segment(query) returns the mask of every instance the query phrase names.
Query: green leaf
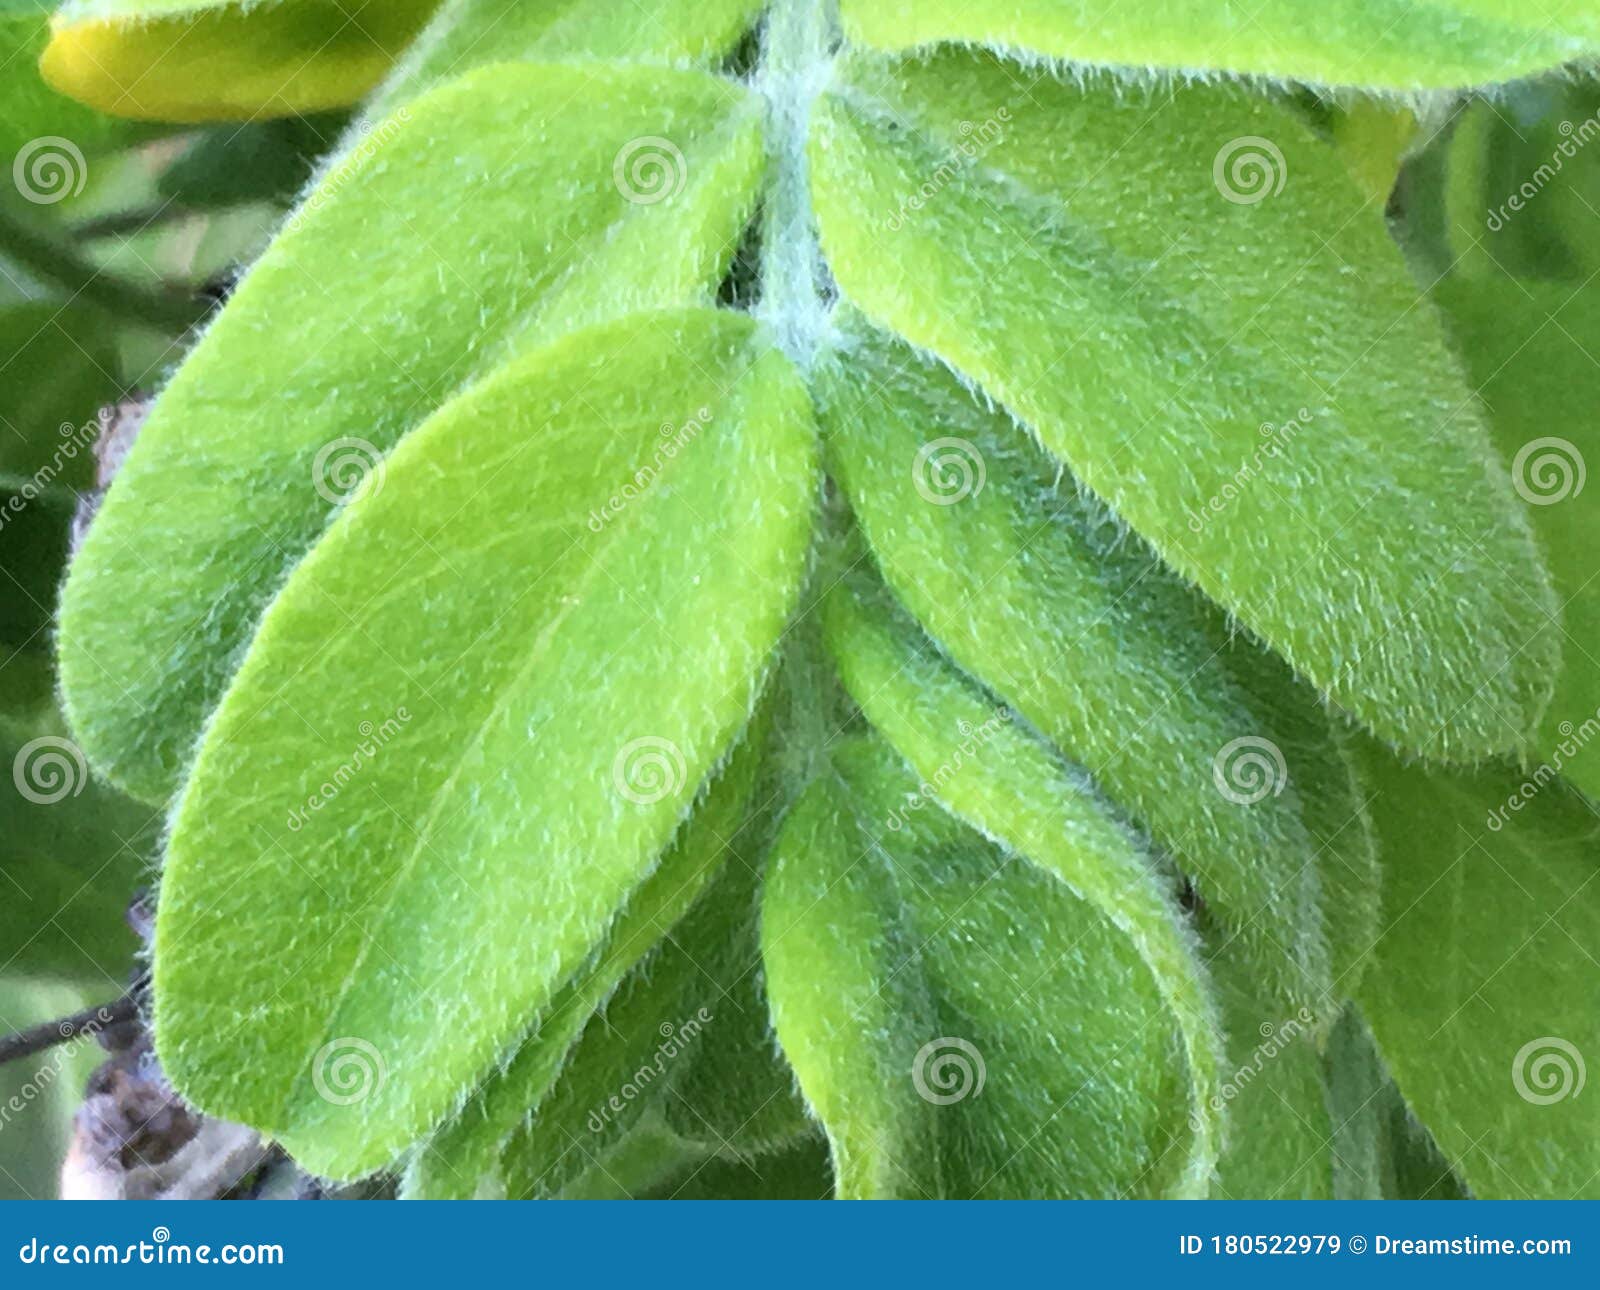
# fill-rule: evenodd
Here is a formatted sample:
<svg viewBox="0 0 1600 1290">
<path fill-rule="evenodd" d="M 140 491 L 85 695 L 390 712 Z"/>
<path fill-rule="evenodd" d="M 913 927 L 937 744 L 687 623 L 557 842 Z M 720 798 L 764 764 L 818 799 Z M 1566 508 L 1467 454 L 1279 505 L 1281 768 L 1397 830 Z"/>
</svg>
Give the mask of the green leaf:
<svg viewBox="0 0 1600 1290">
<path fill-rule="evenodd" d="M 1292 1200 L 1333 1198 L 1333 1161 L 1329 1146 L 1334 1136 L 1317 1036 L 1329 1023 L 1306 1006 L 1286 1015 L 1280 1004 L 1262 990 L 1244 959 L 1212 934 L 1207 961 L 1228 1034 L 1227 1062 L 1218 1098 L 1228 1115 L 1228 1143 L 1219 1161 L 1211 1196 L 1220 1199 Z"/>
<path fill-rule="evenodd" d="M 777 1032 L 810 1105 L 827 1129 L 841 1197 L 1062 1197 L 1161 1192 L 1177 1173 L 1169 1154 L 1187 1155 L 1186 1116 L 1176 1112 L 1187 1080 L 1173 1020 L 1129 938 L 1050 874 L 997 847 L 937 808 L 906 812 L 915 784 L 881 743 L 852 741 L 836 749 L 837 772 L 816 780 L 789 815 L 771 861 L 763 902 L 763 951 Z"/>
<path fill-rule="evenodd" d="M 1572 985 L 1590 979 L 1600 948 L 1600 853 L 1591 809 L 1557 781 L 1540 786 L 1502 769 L 1454 775 L 1408 767 L 1369 746 L 1369 782 L 1376 791 L 1373 810 L 1385 852 L 1387 926 L 1360 994 L 1361 1006 L 1400 1092 L 1474 1195 L 1484 1198 L 1600 1197 L 1600 1099 L 1582 1095 L 1587 1063 L 1600 1051 L 1600 1027 L 1589 993 Z"/>
<path fill-rule="evenodd" d="M 1593 797 L 1600 798 L 1600 670 L 1595 643 L 1600 637 L 1600 582 L 1594 577 L 1596 542 L 1600 535 L 1600 488 L 1585 487 L 1590 462 L 1600 468 L 1600 433 L 1592 414 L 1600 387 L 1600 302 L 1588 285 L 1559 285 L 1489 273 L 1445 279 L 1434 288 L 1472 379 L 1489 413 L 1495 437 L 1544 549 L 1561 602 L 1562 658 L 1554 698 L 1539 729 L 1532 752 L 1540 781 L 1561 774 Z"/>
<path fill-rule="evenodd" d="M 1372 942 L 1376 900 L 1371 847 L 1347 767 L 1311 692 L 1255 649 L 1230 643 L 1226 622 L 1116 526 L 1094 499 L 1081 496 L 1019 428 L 980 404 L 945 369 L 848 317 L 816 384 L 830 456 L 890 585 L 946 651 L 1059 746 L 1189 874 L 1267 986 L 1298 1003 L 1316 1000 L 1331 987 L 1320 880 L 1326 876 L 1341 976 Z"/>
<path fill-rule="evenodd" d="M 92 486 L 95 480 L 95 445 L 98 435 L 97 412 L 122 393 L 114 334 L 96 313 L 51 301 L 0 307 L 0 466 L 0 486 L 16 491 L 31 484 L 31 491 L 56 490 L 66 495 Z"/>
<path fill-rule="evenodd" d="M 706 1041 L 691 1050 L 683 1076 L 674 1082 L 662 1108 L 666 1120 L 682 1140 L 729 1157 L 749 1159 L 789 1150 L 796 1140 L 815 1133 L 792 1071 L 781 1052 L 771 1026 L 770 1009 L 760 968 L 759 942 L 753 925 L 737 933 L 715 962 L 716 984 L 706 993 L 718 1024 L 710 1028 Z"/>
<path fill-rule="evenodd" d="M 200 122 L 303 114 L 348 105 L 372 89 L 428 19 L 438 0 L 167 0 L 68 0 L 55 19 L 53 36 L 41 59 L 42 75 L 57 90 L 105 114 L 145 120 Z"/>
<path fill-rule="evenodd" d="M 1600 16 L 1586 0 L 1562 0 L 1534 9 L 1505 0 L 1434 0 L 1422 6 L 1409 0 L 1327 0 L 1311 10 L 1297 0 L 1267 0 L 1247 6 L 1221 5 L 1212 0 L 1142 0 L 1136 5 L 1096 0 L 1015 0 L 1003 5 L 978 5 L 965 0 L 840 0 L 846 33 L 853 42 L 886 50 L 908 50 L 941 42 L 983 43 L 1027 55 L 1140 69 L 1156 66 L 1182 72 L 1234 72 L 1324 84 L 1400 90 L 1470 86 L 1517 78 L 1600 52 Z"/>
<path fill-rule="evenodd" d="M 1431 149 L 1445 167 L 1443 188 L 1450 252 L 1446 266 L 1457 275 L 1501 274 L 1581 281 L 1599 268 L 1600 151 L 1589 148 L 1600 134 L 1600 86 L 1592 76 L 1570 83 L 1552 78 L 1510 88 L 1501 102 L 1474 101 L 1465 106 Z"/>
<path fill-rule="evenodd" d="M 1169 891 L 1174 879 L 1160 874 L 1134 837 L 1110 814 L 1088 785 L 1070 773 L 1045 746 L 1012 724 L 1014 719 L 942 660 L 877 586 L 856 577 L 838 588 L 826 604 L 828 639 L 845 684 L 872 723 L 919 777 L 918 799 L 949 810 L 993 842 L 1051 874 L 1127 938 L 1143 962 L 1181 1032 L 1190 1081 L 1191 1145 L 1175 1187 L 1184 1194 L 1204 1190 L 1222 1136 L 1218 1062 L 1222 1043 L 1197 949 Z M 887 818 L 890 831 L 903 828 L 904 812 Z"/>
<path fill-rule="evenodd" d="M 1463 1199 L 1467 1195 L 1425 1128 L 1414 1119 L 1384 1066 L 1360 1011 L 1351 1005 L 1330 1033 L 1325 1059 L 1328 1075 L 1328 1102 L 1334 1126 L 1332 1144 L 1335 1196 L 1339 1199 Z"/>
<path fill-rule="evenodd" d="M 723 956 L 736 941 L 753 902 L 752 873 L 740 859 L 733 859 L 652 957 L 630 975 L 604 1010 L 590 1020 L 557 1083 L 504 1144 L 500 1165 L 505 1194 L 513 1198 L 549 1198 L 567 1192 L 587 1167 L 601 1166 L 643 1124 L 655 1118 L 666 1129 L 665 1106 L 687 1074 L 694 1056 L 726 1023 L 714 968 L 705 967 L 709 956 Z M 703 1148 L 678 1138 L 680 1148 L 696 1156 Z"/>
<path fill-rule="evenodd" d="M 393 106 L 448 78 L 494 60 L 621 60 L 674 65 L 703 64 L 721 58 L 757 22 L 764 0 L 654 0 L 647 8 L 632 0 L 550 0 L 534 5 L 522 0 L 447 0 L 377 96 L 381 106 Z"/>
<path fill-rule="evenodd" d="M 616 911 L 654 866 L 692 795 L 743 726 L 796 594 L 811 521 L 815 445 L 807 401 L 792 371 L 747 318 L 703 309 L 634 317 L 575 335 L 515 362 L 435 415 L 374 472 L 274 602 L 208 733 L 173 819 L 156 941 L 157 1041 L 174 1084 L 201 1108 L 272 1132 L 310 1169 L 345 1177 L 381 1166 L 442 1119 L 602 943 Z M 339 1043 L 356 1041 L 385 1075 L 356 1108 L 324 1095 Z M 248 965 L 226 949 L 243 934 L 254 948 Z"/>
<path fill-rule="evenodd" d="M 706 889 L 725 895 L 728 884 L 715 881 L 729 859 L 745 864 L 734 850 L 734 840 L 742 840 L 767 728 L 764 706 L 657 866 L 629 897 L 594 962 L 565 984 L 518 1046 L 481 1084 L 465 1107 L 418 1153 L 406 1175 L 406 1194 L 418 1198 L 467 1198 L 477 1193 L 486 1178 L 506 1184 L 500 1161 L 507 1144 L 531 1118 L 519 1155 L 542 1151 L 543 1166 L 523 1167 L 541 1194 L 556 1194 L 581 1164 L 615 1144 L 622 1126 L 605 1116 L 603 1141 L 584 1125 L 589 1111 L 603 1107 L 633 1068 L 621 1074 L 607 1066 L 627 1003 L 597 1019 L 612 994 L 647 997 L 657 1016 L 650 1022 L 650 1050 L 659 1046 L 659 1014 L 687 1015 L 704 1003 L 694 960 L 658 944 L 673 932 L 692 905 L 714 940 L 728 923 Z M 561 1108 L 568 1111 L 572 1124 L 559 1124 Z M 668 965 L 642 963 L 653 954 Z M 572 1141 L 587 1145 L 573 1156 Z M 662 989 L 664 977 L 675 989 Z"/>
<path fill-rule="evenodd" d="M 347 113 L 326 113 L 308 117 L 301 116 L 222 126 L 198 133 L 177 159 L 157 179 L 157 194 L 182 209 L 211 210 L 261 201 L 284 206 L 304 188 L 324 155 L 330 150 L 347 121 Z"/>
<path fill-rule="evenodd" d="M 668 1181 L 647 1194 L 644 1198 L 663 1200 L 819 1200 L 832 1198 L 833 1181 L 826 1142 L 811 1136 L 775 1154 L 748 1161 L 715 1159 L 695 1165 L 686 1176 Z"/>
<path fill-rule="evenodd" d="M 0 971 L 51 977 L 80 983 L 100 994 L 121 991 L 138 946 L 123 914 L 140 886 L 149 881 L 161 824 L 160 813 L 126 798 L 91 777 L 83 753 L 68 737 L 54 706 L 48 659 L 40 654 L 19 653 L 0 663 L 0 893 Z"/>
<path fill-rule="evenodd" d="M 442 403 L 515 353 L 584 324 L 712 296 L 743 226 L 762 168 L 756 101 L 737 87 L 701 74 L 655 69 L 501 66 L 458 80 L 404 109 L 328 176 L 252 272 L 158 401 L 78 558 L 62 607 L 62 671 L 67 707 L 87 751 L 111 778 L 153 801 L 175 792 L 206 715 L 214 706 L 262 610 L 362 472 Z M 666 135 L 682 164 L 658 190 L 623 155 L 634 144 L 661 146 Z M 147 559 L 152 540 L 166 553 L 159 565 Z"/>
<path fill-rule="evenodd" d="M 1219 85 L 1130 92 L 1096 79 L 1085 89 L 1047 80 L 1017 85 L 1005 66 L 987 57 L 955 53 L 889 66 L 854 60 L 818 109 L 810 153 L 823 248 L 843 294 L 876 322 L 936 355 L 1012 413 L 1161 555 L 1341 706 L 1389 741 L 1437 757 L 1469 759 L 1523 745 L 1548 701 L 1556 645 L 1546 623 L 1555 608 L 1541 563 L 1434 319 L 1416 307 L 1416 290 L 1370 199 L 1351 181 L 1336 150 L 1289 110 Z"/>
</svg>

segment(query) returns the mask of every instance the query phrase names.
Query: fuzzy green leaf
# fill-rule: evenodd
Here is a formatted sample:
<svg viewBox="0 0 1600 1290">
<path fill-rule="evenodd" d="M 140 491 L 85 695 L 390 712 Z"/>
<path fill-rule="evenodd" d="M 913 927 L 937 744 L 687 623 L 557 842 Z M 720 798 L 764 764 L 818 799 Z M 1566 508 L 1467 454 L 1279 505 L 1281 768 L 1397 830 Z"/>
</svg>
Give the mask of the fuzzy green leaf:
<svg viewBox="0 0 1600 1290">
<path fill-rule="evenodd" d="M 1260 988 L 1255 972 L 1227 945 L 1211 949 L 1207 960 L 1228 1035 L 1227 1057 L 1219 1099 L 1228 1112 L 1228 1144 L 1219 1161 L 1211 1196 L 1220 1199 L 1332 1199 L 1333 1164 L 1330 1146 L 1335 1127 L 1330 1121 L 1322 1062 L 1315 1043 L 1329 1022 L 1305 1006 L 1287 1015 L 1280 1004 Z"/>
<path fill-rule="evenodd" d="M 1372 808 L 1386 855 L 1386 930 L 1360 994 L 1361 1005 L 1400 1091 L 1474 1194 L 1485 1198 L 1596 1198 L 1600 1192 L 1600 1099 L 1584 1094 L 1587 1070 L 1600 1050 L 1600 1024 L 1588 988 L 1600 950 L 1600 856 L 1591 809 L 1559 782 L 1538 785 L 1507 770 L 1451 775 L 1403 766 L 1374 747 L 1368 749 L 1369 781 L 1377 793 Z"/>
<path fill-rule="evenodd" d="M 816 780 L 789 815 L 771 861 L 763 903 L 763 952 L 776 1029 L 809 1103 L 828 1131 L 841 1197 L 1057 1197 L 1144 1194 L 1165 1190 L 1188 1146 L 1181 1097 L 1188 1080 L 1174 1023 L 1130 939 L 1050 874 L 994 846 L 937 808 L 905 813 L 915 782 L 881 743 L 852 741 L 836 750 L 837 772 Z"/>
<path fill-rule="evenodd" d="M 68 711 L 90 757 L 114 779 L 153 801 L 174 793 L 206 715 L 214 706 L 262 609 L 365 470 L 444 401 L 519 350 L 588 323 L 711 296 L 731 256 L 762 168 L 756 103 L 744 90 L 695 72 L 528 65 L 491 67 L 445 86 L 404 109 L 329 174 L 253 271 L 158 401 L 74 566 L 62 609 L 62 673 Z M 632 145 L 658 146 L 668 134 L 682 164 L 654 190 L 625 154 Z"/>
<path fill-rule="evenodd" d="M 1288 109 L 1221 85 L 1129 92 L 1096 78 L 1085 89 L 1048 80 L 1020 84 L 993 58 L 955 53 L 890 66 L 857 59 L 819 108 L 810 152 L 823 248 L 844 294 L 876 322 L 935 354 L 1009 410 L 1171 564 L 1291 662 L 1325 694 L 1389 741 L 1440 757 L 1470 758 L 1523 745 L 1548 701 L 1556 647 L 1546 623 L 1555 606 L 1540 561 L 1435 321 L 1426 313 L 1372 202 L 1350 178 L 1336 150 Z"/>
<path fill-rule="evenodd" d="M 664 1200 L 821 1200 L 831 1198 L 834 1186 L 826 1143 L 813 1136 L 788 1147 L 780 1153 L 750 1161 L 715 1159 L 694 1166 L 685 1177 L 672 1179 L 650 1192 L 646 1198 Z"/>
<path fill-rule="evenodd" d="M 601 945 L 615 912 L 657 861 L 693 793 L 742 727 L 796 593 L 809 534 L 815 463 L 809 406 L 793 372 L 747 318 L 704 309 L 633 317 L 575 335 L 513 363 L 435 415 L 374 472 L 276 599 L 212 723 L 174 817 L 156 937 L 157 1039 L 173 1082 L 199 1107 L 273 1132 L 311 1169 L 347 1177 L 382 1165 L 440 1121 Z M 349 1041 L 382 1071 L 358 1107 L 327 1095 L 341 1042 Z M 254 948 L 248 964 L 228 949 L 243 935 Z"/>
<path fill-rule="evenodd" d="M 1323 0 L 1272 0 L 1240 6 L 1209 0 L 1140 0 L 1135 5 L 1107 0 L 1014 0 L 976 5 L 969 0 L 840 0 L 846 32 L 853 41 L 886 50 L 905 50 L 942 42 L 982 43 L 1037 57 L 1138 68 L 1160 67 L 1182 72 L 1235 72 L 1315 83 L 1399 90 L 1470 86 L 1517 78 L 1600 52 L 1600 18 L 1588 0 L 1557 0 L 1534 8 L 1507 0 Z"/>
<path fill-rule="evenodd" d="M 525 0 L 447 0 L 377 96 L 381 106 L 390 106 L 412 98 L 427 88 L 489 62 L 509 60 L 622 60 L 678 65 L 709 62 L 724 55 L 757 21 L 764 0 L 655 0 L 646 8 L 634 0 L 555 0 L 531 5 Z"/>
<path fill-rule="evenodd" d="M 586 1167 L 600 1164 L 652 1115 L 665 1125 L 664 1111 L 691 1070 L 695 1056 L 727 1029 L 731 1021 L 722 994 L 723 967 L 736 959 L 748 965 L 757 951 L 748 930 L 755 903 L 755 873 L 741 857 L 729 862 L 682 921 L 670 931 L 657 953 L 640 965 L 601 1012 L 591 1019 L 557 1084 L 505 1144 L 500 1165 L 505 1193 L 512 1198 L 546 1198 L 562 1194 Z M 698 1156 L 704 1149 L 679 1138 L 680 1145 Z"/>
<path fill-rule="evenodd" d="M 1232 642 L 1221 617 L 1123 533 L 1092 498 L 1082 497 L 1017 426 L 979 404 L 945 369 L 852 319 L 844 320 L 840 342 L 818 380 L 818 400 L 832 461 L 891 587 L 948 652 L 1059 746 L 1188 873 L 1266 986 L 1299 1003 L 1316 1000 L 1331 987 L 1322 888 L 1326 884 L 1341 976 L 1373 942 L 1376 900 L 1372 850 L 1349 773 L 1311 691 L 1253 648 Z"/>
<path fill-rule="evenodd" d="M 538 1195 L 556 1194 L 579 1168 L 614 1144 L 619 1134 L 610 1115 L 603 1116 L 601 1137 L 582 1123 L 590 1110 L 603 1109 L 627 1076 L 609 1065 L 621 1015 L 594 1016 L 614 993 L 646 995 L 657 1014 L 687 1015 L 703 1001 L 686 987 L 700 984 L 682 963 L 641 965 L 693 906 L 718 933 L 726 928 L 701 893 L 727 886 L 713 882 L 729 858 L 734 841 L 742 836 L 766 726 L 759 711 L 743 741 L 688 819 L 657 867 L 628 898 L 596 959 L 562 988 L 515 1050 L 483 1082 L 466 1105 L 418 1154 L 407 1173 L 406 1193 L 415 1198 L 467 1198 L 486 1185 L 507 1186 L 501 1159 L 509 1139 L 519 1136 L 519 1171 Z M 541 1163 L 530 1166 L 525 1158 L 539 1150 Z M 655 954 L 657 961 L 673 954 L 668 945 Z M 559 1123 L 564 1109 L 573 1123 Z"/>
<path fill-rule="evenodd" d="M 1334 1127 L 1332 1144 L 1335 1196 L 1339 1199 L 1462 1200 L 1467 1195 L 1425 1128 L 1413 1118 L 1383 1063 L 1359 1009 L 1351 1005 L 1330 1033 L 1325 1054 L 1329 1105 Z"/>
<path fill-rule="evenodd" d="M 904 810 L 947 808 L 992 841 L 1050 873 L 1130 940 L 1151 975 L 1182 1036 L 1189 1074 L 1192 1141 L 1174 1186 L 1182 1195 L 1203 1191 L 1216 1158 L 1221 1135 L 1220 1036 L 1197 946 L 1178 915 L 1171 875 L 1160 874 L 1135 839 L 1097 799 L 1092 788 L 1071 773 L 1043 746 L 943 660 L 883 592 L 869 580 L 854 578 L 833 593 L 827 602 L 828 638 L 843 681 L 874 726 L 919 777 L 916 802 L 885 821 L 892 832 L 904 828 Z"/>
</svg>

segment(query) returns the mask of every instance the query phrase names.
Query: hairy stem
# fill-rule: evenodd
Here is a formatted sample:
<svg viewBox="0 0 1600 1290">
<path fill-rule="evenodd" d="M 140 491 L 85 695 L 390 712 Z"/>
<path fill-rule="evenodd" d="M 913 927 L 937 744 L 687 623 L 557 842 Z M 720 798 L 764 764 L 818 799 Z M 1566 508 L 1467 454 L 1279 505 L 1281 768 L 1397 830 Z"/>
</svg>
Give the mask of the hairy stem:
<svg viewBox="0 0 1600 1290">
<path fill-rule="evenodd" d="M 762 316 L 775 330 L 780 346 L 798 365 L 807 366 L 815 354 L 826 324 L 821 253 L 811 208 L 806 146 L 812 105 L 828 79 L 838 39 L 835 0 L 775 0 L 768 12 L 756 83 L 768 102 L 768 146 L 772 176 L 768 199 L 762 255 Z"/>
</svg>

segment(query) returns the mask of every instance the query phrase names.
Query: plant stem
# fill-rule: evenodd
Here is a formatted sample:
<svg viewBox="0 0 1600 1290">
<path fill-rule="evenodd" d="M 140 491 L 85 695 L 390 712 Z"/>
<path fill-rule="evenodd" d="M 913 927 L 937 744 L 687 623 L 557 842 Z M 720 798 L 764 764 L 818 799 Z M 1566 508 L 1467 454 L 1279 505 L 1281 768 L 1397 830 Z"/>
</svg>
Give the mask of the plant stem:
<svg viewBox="0 0 1600 1290">
<path fill-rule="evenodd" d="M 11 219 L 0 217 L 0 255 L 11 259 L 40 280 L 64 291 L 70 298 L 88 303 L 118 318 L 172 333 L 183 333 L 204 320 L 214 303 L 186 291 L 148 291 L 110 275 L 76 255 L 68 246 L 25 227 Z"/>
<path fill-rule="evenodd" d="M 768 102 L 768 148 L 772 172 L 762 251 L 762 315 L 775 330 L 781 348 L 801 367 L 809 366 L 826 327 L 822 259 L 811 206 L 806 146 L 813 103 L 828 79 L 838 39 L 835 0 L 776 0 L 769 11 L 756 83 Z"/>
<path fill-rule="evenodd" d="M 133 1020 L 138 1016 L 140 1001 L 137 992 L 131 992 L 117 1000 L 5 1036 L 0 1036 L 0 1065 L 35 1055 L 63 1043 L 94 1035 L 113 1025 Z"/>
</svg>

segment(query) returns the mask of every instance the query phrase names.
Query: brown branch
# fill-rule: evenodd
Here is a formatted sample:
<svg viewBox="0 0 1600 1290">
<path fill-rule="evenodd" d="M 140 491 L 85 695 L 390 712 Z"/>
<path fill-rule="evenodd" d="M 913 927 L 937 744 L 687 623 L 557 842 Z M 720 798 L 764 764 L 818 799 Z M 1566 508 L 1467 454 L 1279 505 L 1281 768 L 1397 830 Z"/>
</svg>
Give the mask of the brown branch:
<svg viewBox="0 0 1600 1290">
<path fill-rule="evenodd" d="M 141 1005 L 140 992 L 136 989 L 116 1000 L 0 1038 L 0 1065 L 33 1056 L 61 1044 L 85 1037 L 93 1037 L 108 1027 L 136 1019 Z"/>
</svg>

